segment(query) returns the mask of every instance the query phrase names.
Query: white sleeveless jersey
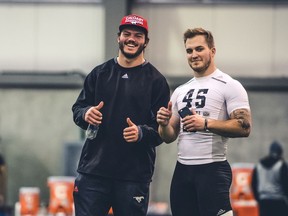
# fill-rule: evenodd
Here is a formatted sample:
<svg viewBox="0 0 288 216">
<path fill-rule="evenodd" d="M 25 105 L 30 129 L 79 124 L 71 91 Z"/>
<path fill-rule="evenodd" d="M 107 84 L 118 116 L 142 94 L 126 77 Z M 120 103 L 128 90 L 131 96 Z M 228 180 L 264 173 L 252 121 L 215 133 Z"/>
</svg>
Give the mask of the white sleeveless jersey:
<svg viewBox="0 0 288 216">
<path fill-rule="evenodd" d="M 247 92 L 241 84 L 241 83 L 221 71 L 218 69 L 209 76 L 198 78 L 192 78 L 191 80 L 175 89 L 171 97 L 171 100 L 173 104 L 172 109 L 173 115 L 179 118 L 180 122 L 180 117 L 177 111 L 186 106 L 195 110 L 198 114 L 210 119 L 225 120 L 229 118 L 230 113 L 237 109 L 241 108 L 250 109 Z M 183 164 L 188 165 L 204 164 L 213 162 L 226 160 L 227 144 L 228 138 L 217 135 L 210 132 L 201 131 L 193 132 L 187 132 L 183 131 L 183 126 L 181 122 L 181 127 L 178 139 L 178 161 Z"/>
</svg>

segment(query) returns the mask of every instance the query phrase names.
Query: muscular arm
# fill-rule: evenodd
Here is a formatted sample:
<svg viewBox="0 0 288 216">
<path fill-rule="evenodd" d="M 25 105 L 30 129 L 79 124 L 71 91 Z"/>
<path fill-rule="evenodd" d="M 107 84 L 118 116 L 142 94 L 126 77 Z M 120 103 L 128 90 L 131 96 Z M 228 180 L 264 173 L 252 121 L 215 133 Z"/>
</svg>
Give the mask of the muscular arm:
<svg viewBox="0 0 288 216">
<path fill-rule="evenodd" d="M 207 126 L 208 130 L 212 132 L 219 135 L 227 137 L 248 137 L 250 133 L 252 125 L 251 113 L 250 110 L 244 109 L 235 109 L 230 115 L 230 119 L 224 121 L 220 120 L 208 119 Z"/>
<path fill-rule="evenodd" d="M 158 131 L 160 136 L 163 140 L 166 143 L 170 143 L 176 140 L 180 130 L 180 123 L 178 118 L 174 116 L 173 115 L 169 121 L 169 122 L 166 126 L 164 125 L 159 124 L 159 126 Z"/>
</svg>

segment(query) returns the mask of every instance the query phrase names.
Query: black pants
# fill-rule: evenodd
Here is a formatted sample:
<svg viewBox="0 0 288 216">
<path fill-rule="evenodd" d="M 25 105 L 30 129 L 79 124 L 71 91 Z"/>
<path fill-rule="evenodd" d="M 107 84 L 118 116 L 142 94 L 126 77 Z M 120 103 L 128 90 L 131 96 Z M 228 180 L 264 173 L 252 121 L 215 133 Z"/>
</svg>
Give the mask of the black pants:
<svg viewBox="0 0 288 216">
<path fill-rule="evenodd" d="M 259 206 L 260 216 L 287 216 L 288 214 L 288 204 L 283 200 L 262 200 L 258 202 Z"/>
<path fill-rule="evenodd" d="M 227 212 L 232 210 L 230 202 L 229 191 L 232 180 L 232 173 L 230 165 L 227 161 L 198 165 L 184 165 L 177 162 L 171 185 L 170 197 L 172 216 L 219 216 Z"/>
<path fill-rule="evenodd" d="M 79 174 L 75 181 L 74 192 L 73 192 L 75 208 L 75 212 L 76 216 L 106 216 L 111 206 L 112 207 L 114 216 L 146 216 L 148 207 L 149 197 L 149 187 L 150 183 L 144 183 L 124 181 L 114 180 L 112 179 L 95 176 Z"/>
</svg>

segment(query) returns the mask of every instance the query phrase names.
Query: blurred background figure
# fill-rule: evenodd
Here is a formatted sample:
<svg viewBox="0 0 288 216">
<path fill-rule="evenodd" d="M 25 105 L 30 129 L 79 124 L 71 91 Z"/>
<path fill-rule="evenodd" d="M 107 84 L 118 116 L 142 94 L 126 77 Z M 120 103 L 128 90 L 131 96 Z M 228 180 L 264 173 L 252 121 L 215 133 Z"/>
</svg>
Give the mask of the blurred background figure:
<svg viewBox="0 0 288 216">
<path fill-rule="evenodd" d="M 255 198 L 257 200 L 259 207 L 260 216 L 288 216 L 288 167 L 286 161 L 282 158 L 283 150 L 281 145 L 275 140 L 270 146 L 269 154 L 260 160 L 258 164 L 254 168 L 252 176 L 252 187 Z"/>
<path fill-rule="evenodd" d="M 7 209 L 6 202 L 6 193 L 7 181 L 7 177 L 6 164 L 3 156 L 0 152 L 0 216 L 4 215 Z"/>
</svg>

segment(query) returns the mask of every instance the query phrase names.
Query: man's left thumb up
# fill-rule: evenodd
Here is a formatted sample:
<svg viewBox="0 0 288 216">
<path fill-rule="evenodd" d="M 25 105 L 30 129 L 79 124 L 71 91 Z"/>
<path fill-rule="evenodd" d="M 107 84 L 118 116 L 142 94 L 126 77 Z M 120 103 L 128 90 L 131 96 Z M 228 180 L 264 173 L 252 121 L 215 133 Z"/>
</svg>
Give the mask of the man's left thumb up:
<svg viewBox="0 0 288 216">
<path fill-rule="evenodd" d="M 131 126 L 135 125 L 131 120 L 130 118 L 127 118 L 127 122 L 129 126 Z"/>
</svg>

